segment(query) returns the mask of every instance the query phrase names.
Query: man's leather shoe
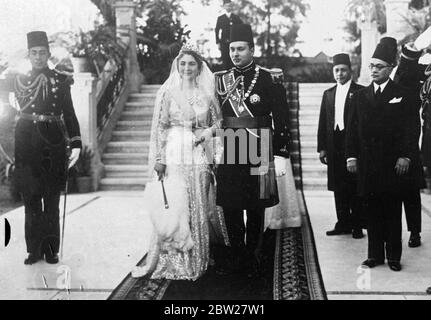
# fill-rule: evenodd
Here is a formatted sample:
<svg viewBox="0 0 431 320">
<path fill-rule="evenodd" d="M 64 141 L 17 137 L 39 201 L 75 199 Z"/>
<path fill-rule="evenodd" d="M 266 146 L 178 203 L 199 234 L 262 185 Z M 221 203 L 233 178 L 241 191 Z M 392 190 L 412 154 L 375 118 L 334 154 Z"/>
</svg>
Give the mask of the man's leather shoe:
<svg viewBox="0 0 431 320">
<path fill-rule="evenodd" d="M 351 234 L 352 232 L 351 230 L 335 229 L 329 231 L 327 231 L 326 234 L 328 236 L 340 235 L 344 235 Z"/>
<path fill-rule="evenodd" d="M 413 248 L 421 246 L 421 239 L 420 234 L 417 233 L 417 234 L 412 233 L 409 240 L 408 245 L 411 248 Z"/>
<path fill-rule="evenodd" d="M 400 262 L 394 261 L 389 262 L 388 260 L 388 264 L 389 268 L 393 271 L 396 271 L 397 272 L 402 270 Z"/>
<path fill-rule="evenodd" d="M 41 256 L 36 254 L 30 253 L 26 259 L 24 260 L 24 264 L 27 265 L 31 265 L 37 262 L 43 258 Z"/>
<path fill-rule="evenodd" d="M 49 264 L 57 264 L 59 262 L 59 258 L 57 254 L 53 254 L 48 255 L 45 255 L 45 261 Z"/>
<path fill-rule="evenodd" d="M 352 238 L 357 239 L 361 239 L 365 236 L 364 235 L 362 231 L 362 229 L 357 229 L 353 230 L 352 234 Z"/>
<path fill-rule="evenodd" d="M 367 266 L 365 267 L 373 268 L 379 265 L 385 264 L 384 263 L 384 261 L 379 261 L 375 259 L 368 259 L 363 262 L 362 261 L 362 266 Z"/>
</svg>

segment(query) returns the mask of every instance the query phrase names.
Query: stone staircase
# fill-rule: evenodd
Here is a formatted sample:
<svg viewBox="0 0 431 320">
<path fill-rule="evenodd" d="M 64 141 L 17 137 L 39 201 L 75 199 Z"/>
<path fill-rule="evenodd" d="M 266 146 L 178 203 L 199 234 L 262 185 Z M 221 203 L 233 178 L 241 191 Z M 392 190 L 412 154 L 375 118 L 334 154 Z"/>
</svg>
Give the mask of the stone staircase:
<svg viewBox="0 0 431 320">
<path fill-rule="evenodd" d="M 112 190 L 143 190 L 148 179 L 148 158 L 151 124 L 156 93 L 160 86 L 158 85 L 143 85 L 140 93 L 134 93 L 130 94 L 122 114 L 113 132 L 111 141 L 108 144 L 102 157 L 102 161 L 105 166 L 105 177 L 101 180 L 99 188 L 103 191 Z"/>
<path fill-rule="evenodd" d="M 100 190 L 143 190 L 148 179 L 148 157 L 151 123 L 155 97 L 159 85 L 143 85 L 140 93 L 134 93 L 130 95 L 123 112 L 114 130 L 112 137 L 105 150 L 101 160 L 105 166 L 105 176 L 100 183 Z M 300 135 L 294 130 L 293 134 L 294 144 L 301 140 L 302 173 L 304 190 L 326 190 L 326 167 L 319 162 L 317 151 L 317 130 L 321 99 L 324 91 L 333 84 L 299 84 L 299 127 Z M 293 158 L 300 156 L 292 153 Z"/>
<path fill-rule="evenodd" d="M 299 84 L 299 102 L 300 106 L 299 113 L 299 125 L 301 146 L 302 170 L 303 186 L 304 190 L 327 190 L 327 171 L 326 166 L 322 165 L 320 162 L 317 151 L 317 132 L 321 101 L 324 91 L 334 85 L 329 83 L 319 84 L 314 83 L 312 84 Z"/>
</svg>

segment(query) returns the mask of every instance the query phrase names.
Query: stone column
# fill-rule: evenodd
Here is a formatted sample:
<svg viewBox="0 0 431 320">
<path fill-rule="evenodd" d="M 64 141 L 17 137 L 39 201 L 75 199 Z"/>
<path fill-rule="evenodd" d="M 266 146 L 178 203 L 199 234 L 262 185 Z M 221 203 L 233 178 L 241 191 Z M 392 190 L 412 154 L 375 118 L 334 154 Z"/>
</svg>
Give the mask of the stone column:
<svg viewBox="0 0 431 320">
<path fill-rule="evenodd" d="M 137 58 L 136 16 L 137 5 L 135 2 L 128 0 L 116 2 L 114 6 L 115 8 L 116 20 L 117 34 L 117 38 L 128 45 L 128 57 L 127 70 L 130 87 L 131 92 L 139 92 L 141 84 L 143 80 L 143 76 L 140 70 Z"/>
<path fill-rule="evenodd" d="M 75 111 L 80 127 L 83 146 L 87 146 L 93 151 L 94 155 L 92 162 L 92 167 L 93 171 L 92 175 L 93 185 L 92 191 L 96 191 L 103 172 L 103 166 L 100 155 L 98 151 L 97 126 L 96 88 L 97 80 L 93 74 L 89 73 L 74 73 L 74 83 L 71 89 L 71 93 Z"/>
<path fill-rule="evenodd" d="M 368 18 L 367 20 L 360 22 L 359 26 L 361 30 L 361 65 L 360 76 L 357 82 L 363 85 L 369 85 L 371 82 L 370 71 L 368 67 L 370 59 L 374 52 L 376 46 L 379 40 L 379 35 L 377 27 L 377 23 L 374 21 L 370 21 Z"/>
<path fill-rule="evenodd" d="M 386 9 L 387 31 L 386 35 L 393 37 L 399 41 L 412 32 L 413 32 L 412 28 L 408 22 L 407 19 L 409 12 L 409 6 L 410 0 L 385 0 L 384 4 L 385 4 Z"/>
</svg>

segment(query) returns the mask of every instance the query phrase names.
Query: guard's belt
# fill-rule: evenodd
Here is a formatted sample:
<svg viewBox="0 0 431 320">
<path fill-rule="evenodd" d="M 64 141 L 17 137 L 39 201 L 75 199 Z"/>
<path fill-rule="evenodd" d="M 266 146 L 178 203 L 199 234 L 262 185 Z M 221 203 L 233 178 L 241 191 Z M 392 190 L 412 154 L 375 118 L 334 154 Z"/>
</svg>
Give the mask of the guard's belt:
<svg viewBox="0 0 431 320">
<path fill-rule="evenodd" d="M 19 115 L 20 119 L 32 121 L 41 122 L 61 122 L 63 121 L 63 117 L 62 116 L 48 115 L 44 115 L 36 114 L 36 115 L 24 113 L 20 113 Z"/>
<path fill-rule="evenodd" d="M 245 128 L 251 129 L 256 128 L 271 128 L 272 126 L 272 120 L 271 116 L 262 116 L 260 117 L 227 117 L 223 119 L 223 128 L 230 128 L 234 129 Z"/>
</svg>

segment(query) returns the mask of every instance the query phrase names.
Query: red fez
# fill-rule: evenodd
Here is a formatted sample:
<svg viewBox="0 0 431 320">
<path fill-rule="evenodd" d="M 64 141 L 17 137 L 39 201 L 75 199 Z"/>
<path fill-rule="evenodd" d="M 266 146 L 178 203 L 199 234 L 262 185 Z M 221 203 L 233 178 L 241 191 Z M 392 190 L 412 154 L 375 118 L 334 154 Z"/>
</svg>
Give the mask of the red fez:
<svg viewBox="0 0 431 320">
<path fill-rule="evenodd" d="M 333 66 L 339 65 L 341 64 L 346 65 L 350 67 L 351 67 L 351 64 L 349 55 L 344 53 L 342 53 L 335 55 L 333 58 Z"/>
<path fill-rule="evenodd" d="M 230 38 L 230 42 L 241 41 L 243 41 L 248 42 L 253 48 L 254 44 L 253 35 L 252 30 L 250 25 L 246 24 L 235 24 L 231 26 Z"/>
<path fill-rule="evenodd" d="M 46 32 L 40 31 L 34 31 L 27 34 L 28 49 L 35 47 L 43 46 L 49 48 L 48 38 Z"/>
</svg>

